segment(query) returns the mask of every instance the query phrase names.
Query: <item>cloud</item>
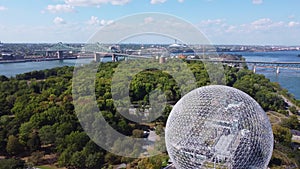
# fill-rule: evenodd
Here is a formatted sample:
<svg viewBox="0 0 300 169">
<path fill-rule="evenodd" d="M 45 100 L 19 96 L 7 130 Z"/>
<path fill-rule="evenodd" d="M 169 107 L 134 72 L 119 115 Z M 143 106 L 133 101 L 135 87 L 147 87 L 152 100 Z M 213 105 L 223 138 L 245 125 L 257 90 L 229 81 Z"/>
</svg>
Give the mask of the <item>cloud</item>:
<svg viewBox="0 0 300 169">
<path fill-rule="evenodd" d="M 103 26 L 108 25 L 113 23 L 113 20 L 103 20 L 105 19 L 99 20 L 98 17 L 94 16 L 90 16 L 92 17 L 86 22 L 90 25 L 98 25 Z"/>
<path fill-rule="evenodd" d="M 288 23 L 288 27 L 294 27 L 299 25 L 300 23 L 299 22 L 291 21 Z"/>
<path fill-rule="evenodd" d="M 102 19 L 100 22 L 101 25 L 103 26 L 111 24 L 115 21 L 111 20 L 106 20 Z"/>
<path fill-rule="evenodd" d="M 229 33 L 238 31 L 235 29 L 238 27 L 231 25 L 229 26 L 225 29 L 225 32 Z"/>
<path fill-rule="evenodd" d="M 249 26 L 251 28 L 255 30 L 270 30 L 268 29 L 279 27 L 284 26 L 284 22 L 282 21 L 275 22 L 273 21 L 269 18 L 262 18 L 252 22 Z"/>
<path fill-rule="evenodd" d="M 251 25 L 261 27 L 259 26 L 264 26 L 268 25 L 272 23 L 272 20 L 269 18 L 262 18 L 257 20 L 256 20 L 251 23 Z"/>
<path fill-rule="evenodd" d="M 90 25 L 95 25 L 99 24 L 99 22 L 98 17 L 94 16 L 91 16 L 90 20 L 89 20 L 86 22 Z"/>
<path fill-rule="evenodd" d="M 204 20 L 200 22 L 200 25 L 204 26 L 219 25 L 226 23 L 224 21 L 226 20 L 222 19 L 212 19 L 214 20 L 209 19 L 208 20 Z"/>
<path fill-rule="evenodd" d="M 3 6 L 0 6 L 0 11 L 8 10 L 7 9 L 7 8 Z"/>
<path fill-rule="evenodd" d="M 185 1 L 183 0 L 178 0 L 178 2 L 183 3 Z"/>
<path fill-rule="evenodd" d="M 130 2 L 132 0 L 65 0 L 65 3 L 72 6 L 96 6 L 98 7 L 103 4 L 121 5 L 124 5 Z"/>
<path fill-rule="evenodd" d="M 67 12 L 67 13 L 69 12 L 73 12 L 75 11 L 73 6 L 66 4 L 59 4 L 55 5 L 48 5 L 46 9 L 48 11 L 52 13 Z"/>
<path fill-rule="evenodd" d="M 57 25 L 62 24 L 66 24 L 65 20 L 64 19 L 60 17 L 56 17 L 53 21 L 53 23 Z"/>
<path fill-rule="evenodd" d="M 256 5 L 262 4 L 263 2 L 263 0 L 252 0 L 252 3 Z"/>
<path fill-rule="evenodd" d="M 281 43 L 285 42 L 287 44 L 293 42 L 287 40 L 292 38 L 294 43 L 300 41 L 294 37 L 295 34 L 299 34 L 300 30 L 300 21 L 295 20 L 289 21 L 272 20 L 271 18 L 260 18 L 258 19 L 251 22 L 246 22 L 239 24 L 235 23 L 231 23 L 224 19 L 211 19 L 200 21 L 198 25 L 199 28 L 209 39 L 218 43 L 226 43 L 231 44 L 235 43 L 246 44 L 246 43 L 251 44 L 266 44 Z M 288 32 L 287 28 L 290 28 Z"/>
<path fill-rule="evenodd" d="M 144 17 L 144 22 L 145 24 L 153 22 L 154 19 L 151 17 L 146 17 L 145 19 Z"/>
<path fill-rule="evenodd" d="M 213 34 L 232 33 L 248 33 L 272 31 L 278 31 L 283 30 L 286 26 L 287 28 L 287 23 L 282 21 L 274 21 L 269 18 L 261 18 L 256 20 L 249 23 L 237 24 L 233 24 L 229 23 L 224 19 L 212 19 L 204 20 L 199 23 L 199 28 L 205 32 L 213 32 Z M 289 27 L 295 26 L 299 23 L 295 22 L 290 22 Z"/>
<path fill-rule="evenodd" d="M 151 0 L 150 3 L 153 4 L 157 4 L 164 3 L 168 0 Z"/>
<path fill-rule="evenodd" d="M 224 19 L 207 19 L 209 20 L 204 20 L 200 21 L 199 26 L 200 29 L 203 33 L 208 34 L 213 34 L 213 36 L 221 36 L 224 32 L 224 31 L 228 29 L 228 26 Z"/>
</svg>

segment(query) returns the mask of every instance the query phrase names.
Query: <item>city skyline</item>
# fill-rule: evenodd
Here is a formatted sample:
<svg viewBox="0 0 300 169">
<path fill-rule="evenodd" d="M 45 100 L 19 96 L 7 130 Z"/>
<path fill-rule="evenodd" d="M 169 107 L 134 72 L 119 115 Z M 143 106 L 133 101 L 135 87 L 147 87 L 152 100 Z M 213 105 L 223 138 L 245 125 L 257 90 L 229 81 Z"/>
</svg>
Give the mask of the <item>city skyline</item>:
<svg viewBox="0 0 300 169">
<path fill-rule="evenodd" d="M 0 3 L 0 22 L 4 24 L 0 24 L 0 40 L 4 43 L 31 43 L 38 42 L 53 43 L 57 42 L 74 43 L 84 43 L 98 30 L 102 27 L 126 16 L 138 13 L 149 12 L 155 12 L 171 14 L 187 21 L 196 26 L 210 40 L 212 44 L 222 44 L 261 45 L 300 45 L 300 37 L 300 12 L 298 9 L 300 2 L 296 0 L 284 1 L 248 0 L 237 3 L 233 0 L 224 1 L 216 0 L 201 0 L 197 1 L 185 0 L 83 0 L 32 0 L 24 1 L 2 0 Z"/>
</svg>

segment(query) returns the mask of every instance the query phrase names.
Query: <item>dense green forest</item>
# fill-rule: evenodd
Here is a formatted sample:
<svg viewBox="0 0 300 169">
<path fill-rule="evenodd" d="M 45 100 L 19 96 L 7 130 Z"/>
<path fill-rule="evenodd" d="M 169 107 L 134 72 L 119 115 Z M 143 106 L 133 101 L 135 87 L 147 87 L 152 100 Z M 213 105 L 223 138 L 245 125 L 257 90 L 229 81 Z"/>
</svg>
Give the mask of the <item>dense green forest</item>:
<svg viewBox="0 0 300 169">
<path fill-rule="evenodd" d="M 0 169 L 21 168 L 28 166 L 38 166 L 46 164 L 59 167 L 65 167 L 74 169 L 85 168 L 91 169 L 112 168 L 122 163 L 126 163 L 128 168 L 136 168 L 143 169 L 160 168 L 167 165 L 168 157 L 167 152 L 154 157 L 137 159 L 121 157 L 108 152 L 95 144 L 86 134 L 80 124 L 74 111 L 72 92 L 73 67 L 62 67 L 52 69 L 21 74 L 11 78 L 0 75 Z M 97 75 L 95 89 L 97 104 L 106 120 L 113 128 L 126 135 L 134 137 L 143 137 L 143 131 L 154 127 L 157 133 L 163 132 L 163 127 L 172 108 L 172 104 L 176 103 L 181 97 L 178 86 L 173 78 L 165 72 L 155 69 L 147 69 L 139 73 L 132 78 L 129 91 L 131 102 L 138 107 L 145 107 L 149 102 L 149 93 L 157 88 L 163 91 L 169 104 L 163 112 L 162 116 L 151 123 L 142 125 L 129 120 L 120 115 L 114 106 L 111 91 L 111 83 L 113 74 L 119 63 L 100 63 Z M 272 122 L 275 141 L 275 148 L 269 167 L 274 168 L 283 168 L 300 166 L 300 152 L 292 141 L 292 134 L 290 129 L 300 130 L 296 107 L 289 107 L 282 96 L 286 97 L 298 106 L 299 102 L 277 84 L 271 82 L 262 75 L 255 74 L 248 70 L 234 67 L 224 66 L 226 85 L 237 88 L 247 93 L 257 101 L 265 111 L 282 115 L 280 120 Z M 203 63 L 196 61 L 185 61 L 195 77 L 198 87 L 211 84 Z"/>
</svg>

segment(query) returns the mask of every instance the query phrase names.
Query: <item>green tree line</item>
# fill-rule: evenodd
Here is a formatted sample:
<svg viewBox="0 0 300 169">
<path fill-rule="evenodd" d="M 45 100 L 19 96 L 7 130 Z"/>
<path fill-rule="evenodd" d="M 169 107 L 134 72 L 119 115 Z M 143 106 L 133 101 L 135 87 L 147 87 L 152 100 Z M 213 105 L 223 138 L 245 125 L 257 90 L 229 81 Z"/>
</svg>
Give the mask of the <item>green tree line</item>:
<svg viewBox="0 0 300 169">
<path fill-rule="evenodd" d="M 0 156 L 4 156 L 11 160 L 0 160 L 0 167 L 13 163 L 18 167 L 26 165 L 17 159 L 30 156 L 27 165 L 37 165 L 45 163 L 41 157 L 45 154 L 55 154 L 57 158 L 49 163 L 54 163 L 61 167 L 74 168 L 88 168 L 92 169 L 105 168 L 124 162 L 135 168 L 159 168 L 165 165 L 168 158 L 166 153 L 158 157 L 145 158 L 140 160 L 121 157 L 111 154 L 95 144 L 87 135 L 82 128 L 74 111 L 72 92 L 72 85 L 73 67 L 62 67 L 58 68 L 37 71 L 21 74 L 11 78 L 0 75 Z M 153 122 L 160 130 L 156 132 L 162 132 L 172 107 L 181 97 L 179 87 L 171 76 L 165 72 L 157 69 L 147 69 L 137 74 L 131 79 L 129 92 L 131 104 L 139 108 L 147 106 L 149 102 L 150 93 L 156 89 L 164 92 L 168 104 L 160 117 Z M 224 66 L 225 72 L 224 80 L 228 86 L 237 88 L 245 92 L 254 98 L 262 107 L 266 111 L 282 111 L 288 109 L 284 101 L 278 94 L 278 85 L 273 83 L 262 75 L 254 74 L 250 70 Z M 112 98 L 111 87 L 112 77 L 119 63 L 100 63 L 96 76 L 95 89 L 97 104 L 106 120 L 113 128 L 126 135 L 136 137 L 143 137 L 142 131 L 149 129 L 149 126 L 136 123 L 124 118 L 116 109 Z M 290 151 L 290 139 L 291 135 L 288 129 L 299 129 L 299 123 L 292 117 L 278 126 L 273 128 L 276 141 L 281 145 L 286 147 Z M 198 88 L 199 87 L 211 84 L 208 74 L 203 63 L 195 61 L 185 61 L 195 77 Z M 85 91 L 84 87 L 79 90 Z M 11 162 L 16 159 L 18 162 Z M 124 77 L 127 75 L 125 70 Z M 113 145 L 117 147 L 120 145 Z"/>
</svg>

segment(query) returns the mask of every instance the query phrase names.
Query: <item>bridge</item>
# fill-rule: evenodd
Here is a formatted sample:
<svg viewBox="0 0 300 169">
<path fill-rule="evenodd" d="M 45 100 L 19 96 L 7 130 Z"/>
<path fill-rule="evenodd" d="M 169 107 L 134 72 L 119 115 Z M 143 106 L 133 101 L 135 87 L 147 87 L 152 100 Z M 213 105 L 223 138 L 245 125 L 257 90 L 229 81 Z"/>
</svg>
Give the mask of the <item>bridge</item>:
<svg viewBox="0 0 300 169">
<path fill-rule="evenodd" d="M 61 60 L 66 57 L 63 55 L 73 54 L 77 54 L 76 58 L 94 58 L 94 61 L 98 62 L 105 57 L 111 57 L 113 62 L 117 62 L 119 57 L 123 57 L 125 60 L 129 58 L 143 58 L 150 59 L 157 56 L 161 55 L 165 52 L 169 52 L 165 48 L 155 53 L 147 51 L 147 49 L 145 49 L 146 52 L 138 54 L 134 53 L 127 53 L 127 51 L 121 51 L 120 47 L 110 44 L 102 44 L 98 43 L 85 45 L 83 48 L 75 48 L 64 44 L 60 42 L 45 50 L 46 54 L 46 57 L 56 57 Z M 277 62 L 255 61 L 232 60 L 228 60 L 216 57 L 207 57 L 211 59 L 204 59 L 186 58 L 186 60 L 192 60 L 206 62 L 211 62 L 220 63 L 232 66 L 241 67 L 246 65 L 251 67 L 255 74 L 258 68 L 267 68 L 274 69 L 278 75 L 280 73 L 280 69 L 287 69 L 300 70 L 300 62 Z M 168 57 L 160 57 L 159 59 L 160 63 L 164 63 Z"/>
<path fill-rule="evenodd" d="M 256 73 L 258 67 L 259 68 L 268 68 L 275 69 L 275 71 L 278 75 L 280 73 L 280 69 L 287 69 L 300 70 L 300 62 L 275 62 L 257 61 L 253 61 L 233 60 L 223 60 L 217 57 L 213 57 L 210 59 L 196 59 L 188 58 L 185 60 L 190 60 L 206 62 L 221 63 L 225 65 L 228 65 L 238 67 L 243 67 L 246 65 L 252 67 L 253 72 Z M 138 55 L 122 53 L 118 52 L 107 51 L 102 51 L 100 52 L 99 50 L 93 52 L 94 54 L 94 60 L 96 61 L 100 61 L 100 58 L 107 57 L 112 57 L 112 62 L 118 61 L 116 58 L 121 56 L 125 58 L 136 58 L 151 59 L 155 56 L 149 55 Z M 159 57 L 159 61 L 160 63 L 164 63 L 168 57 Z"/>
<path fill-rule="evenodd" d="M 300 62 L 274 62 L 256 61 L 245 61 L 246 64 L 252 66 L 252 69 L 255 74 L 256 72 L 256 68 L 270 68 L 275 69 L 277 74 L 279 74 L 281 68 L 286 69 L 300 70 Z M 231 61 L 224 61 L 223 63 L 229 62 L 232 63 L 241 63 L 243 62 Z"/>
<path fill-rule="evenodd" d="M 78 53 L 82 50 L 80 48 L 76 48 L 68 45 L 66 45 L 61 42 L 58 43 L 53 45 L 44 50 L 35 50 L 36 53 L 40 53 L 47 58 L 55 58 L 59 59 L 70 58 L 76 58 L 72 55 Z"/>
<path fill-rule="evenodd" d="M 281 68 L 286 69 L 300 70 L 300 62 L 247 62 L 247 64 L 252 66 L 252 69 L 255 74 L 256 72 L 256 68 L 260 67 L 261 68 L 273 68 L 275 69 L 277 74 L 279 74 Z"/>
<path fill-rule="evenodd" d="M 203 59 L 186 59 L 188 60 L 192 60 L 208 62 L 212 62 L 235 65 L 235 66 L 242 67 L 242 65 L 244 65 L 251 66 L 254 73 L 256 73 L 256 69 L 259 68 L 270 68 L 275 69 L 277 74 L 279 74 L 281 68 L 286 69 L 300 70 L 300 62 L 275 62 L 257 61 L 251 61 L 233 60 L 221 60 Z"/>
<path fill-rule="evenodd" d="M 127 51 L 123 52 L 123 54 L 119 46 L 117 46 L 109 44 L 104 44 L 96 43 L 94 44 L 89 44 L 84 46 L 81 51 L 79 55 L 79 59 L 81 57 L 93 57 L 94 59 L 94 61 L 99 62 L 102 58 L 106 57 L 110 57 L 112 58 L 112 62 L 116 62 L 121 57 L 123 57 L 125 60 L 129 58 L 143 58 L 145 59 L 154 58 L 149 55 L 145 54 L 136 55 L 134 54 L 128 54 Z"/>
</svg>

